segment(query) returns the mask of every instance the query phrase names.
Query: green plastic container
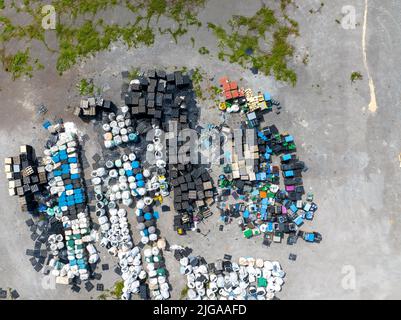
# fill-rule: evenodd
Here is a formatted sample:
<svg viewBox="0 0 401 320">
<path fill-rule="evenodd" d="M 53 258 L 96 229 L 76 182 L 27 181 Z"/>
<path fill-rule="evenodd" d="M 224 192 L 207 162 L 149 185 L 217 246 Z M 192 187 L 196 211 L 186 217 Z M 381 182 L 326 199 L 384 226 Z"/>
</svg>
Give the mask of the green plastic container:
<svg viewBox="0 0 401 320">
<path fill-rule="evenodd" d="M 157 269 L 157 272 L 158 276 L 165 276 L 166 274 L 166 270 L 164 268 L 161 268 Z"/>
<path fill-rule="evenodd" d="M 260 287 L 267 287 L 267 280 L 265 278 L 261 277 L 257 279 L 257 286 Z"/>
<path fill-rule="evenodd" d="M 243 233 L 244 237 L 248 239 L 252 237 L 253 235 L 253 233 L 251 229 L 247 229 L 243 231 Z"/>
</svg>

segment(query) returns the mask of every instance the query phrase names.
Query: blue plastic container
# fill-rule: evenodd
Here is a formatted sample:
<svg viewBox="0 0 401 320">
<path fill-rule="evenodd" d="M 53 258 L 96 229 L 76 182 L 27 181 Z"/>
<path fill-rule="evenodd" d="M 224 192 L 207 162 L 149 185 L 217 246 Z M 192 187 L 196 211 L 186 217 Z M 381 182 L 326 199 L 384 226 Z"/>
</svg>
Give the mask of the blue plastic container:
<svg viewBox="0 0 401 320">
<path fill-rule="evenodd" d="M 284 171 L 284 176 L 287 177 L 294 177 L 294 171 L 292 170 L 287 170 L 289 171 Z"/>
<path fill-rule="evenodd" d="M 59 163 L 60 162 L 60 158 L 58 154 L 55 155 L 51 157 L 53 162 L 55 163 Z"/>
<path fill-rule="evenodd" d="M 42 124 L 43 128 L 47 130 L 51 125 L 51 122 L 47 120 Z"/>
<path fill-rule="evenodd" d="M 292 221 L 298 226 L 299 226 L 303 224 L 303 220 L 305 220 L 301 217 L 303 216 L 299 216 L 297 217 Z"/>
<path fill-rule="evenodd" d="M 290 135 L 289 135 L 285 137 L 285 141 L 288 142 L 293 142 L 294 140 L 292 136 Z"/>
</svg>

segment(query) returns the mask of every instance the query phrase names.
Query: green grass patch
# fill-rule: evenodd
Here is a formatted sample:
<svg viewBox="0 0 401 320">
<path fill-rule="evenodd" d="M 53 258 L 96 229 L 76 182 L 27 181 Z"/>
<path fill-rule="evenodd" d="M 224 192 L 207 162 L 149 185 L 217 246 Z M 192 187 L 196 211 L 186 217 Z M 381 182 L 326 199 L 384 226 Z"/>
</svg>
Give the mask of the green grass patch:
<svg viewBox="0 0 401 320">
<path fill-rule="evenodd" d="M 352 71 L 350 78 L 353 83 L 358 80 L 363 80 L 363 76 L 360 72 L 354 71 L 353 73 Z"/>
<path fill-rule="evenodd" d="M 105 290 L 104 292 L 100 294 L 97 298 L 99 300 L 106 300 L 110 297 L 110 293 L 109 290 Z"/>
<path fill-rule="evenodd" d="M 79 83 L 77 85 L 80 95 L 85 96 L 89 95 L 93 95 L 95 91 L 95 87 L 92 79 L 86 80 L 88 79 L 81 79 Z"/>
<path fill-rule="evenodd" d="M 132 67 L 130 71 L 129 72 L 129 78 L 132 80 L 138 78 L 140 74 L 140 69 L 135 67 Z"/>
<path fill-rule="evenodd" d="M 212 23 L 208 23 L 208 27 L 217 39 L 219 48 L 218 59 L 241 65 L 243 67 L 251 67 L 256 68 L 264 74 L 268 76 L 273 76 L 278 80 L 284 81 L 295 85 L 297 80 L 296 73 L 288 67 L 288 59 L 294 55 L 294 48 L 289 42 L 289 37 L 299 35 L 298 23 L 289 18 L 284 12 L 281 20 L 274 11 L 263 5 L 252 17 L 236 16 L 228 22 L 232 30 L 227 30 L 220 26 Z M 269 43 L 270 49 L 261 49 L 261 42 Z M 284 0 L 283 11 L 290 2 Z"/>
<path fill-rule="evenodd" d="M 13 55 L 6 55 L 4 51 L 0 53 L 3 69 L 7 72 L 11 73 L 13 80 L 22 77 L 20 76 L 25 76 L 32 77 L 32 73 L 34 69 L 31 63 L 31 59 L 29 53 L 29 47 L 24 51 L 19 51 Z"/>
<path fill-rule="evenodd" d="M 41 26 L 41 22 L 44 15 L 40 12 L 44 2 L 37 0 L 24 0 L 22 5 L 12 0 L 10 7 L 18 17 L 18 14 L 28 14 L 31 18 L 27 25 L 14 25 L 8 17 L 0 16 L 0 23 L 2 27 L 0 31 L 0 41 L 6 49 L 7 42 L 16 39 L 27 43 L 35 39 L 43 42 L 47 49 L 57 53 L 57 60 L 56 69 L 61 74 L 69 69 L 81 60 L 93 55 L 100 51 L 108 49 L 112 43 L 120 40 L 129 47 L 152 46 L 155 40 L 155 34 L 157 30 L 171 36 L 177 44 L 180 37 L 187 33 L 190 26 L 200 27 L 201 23 L 197 18 L 198 9 L 204 5 L 207 0 L 151 0 L 147 1 L 137 0 L 56 0 L 50 1 L 57 13 L 57 20 L 56 33 L 59 50 L 52 50 L 45 42 L 45 32 Z M 131 22 L 126 24 L 109 23 L 95 15 L 110 9 L 116 6 L 125 6 L 132 14 Z M 158 23 L 161 15 L 170 20 L 172 26 L 164 30 L 160 30 Z M 4 4 L 3 0 L 0 4 Z"/>
<path fill-rule="evenodd" d="M 111 295 L 115 298 L 120 300 L 123 293 L 124 283 L 121 279 L 121 281 L 117 281 L 114 285 L 113 290 L 112 288 Z"/>
<path fill-rule="evenodd" d="M 204 98 L 203 91 L 201 87 L 201 86 L 203 79 L 203 73 L 199 68 L 195 68 L 192 72 L 192 74 L 191 76 L 194 92 L 196 96 L 196 97 L 203 101 Z"/>
<path fill-rule="evenodd" d="M 187 296 L 189 288 L 186 286 L 181 290 L 180 295 L 180 300 L 183 300 L 187 298 Z"/>
</svg>

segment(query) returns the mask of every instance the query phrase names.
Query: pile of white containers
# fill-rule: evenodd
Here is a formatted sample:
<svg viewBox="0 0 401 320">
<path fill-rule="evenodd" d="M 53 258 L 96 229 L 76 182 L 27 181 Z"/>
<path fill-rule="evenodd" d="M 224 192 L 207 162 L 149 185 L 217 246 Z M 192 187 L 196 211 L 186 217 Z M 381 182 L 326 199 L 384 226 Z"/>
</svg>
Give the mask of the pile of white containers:
<svg viewBox="0 0 401 320">
<path fill-rule="evenodd" d="M 138 294 L 141 283 L 146 280 L 147 274 L 142 265 L 140 249 L 134 246 L 129 227 L 127 210 L 123 208 L 119 208 L 119 205 L 131 206 L 134 198 L 141 194 L 145 194 L 146 190 L 144 186 L 143 176 L 140 172 L 140 165 L 136 158 L 135 153 L 125 154 L 118 158 L 112 161 L 107 161 L 106 166 L 98 169 L 92 172 L 92 183 L 94 187 L 96 203 L 96 214 L 100 227 L 101 235 L 100 245 L 108 248 L 108 252 L 112 255 L 118 257 L 124 283 L 122 298 L 124 300 L 129 300 L 132 294 Z"/>
<path fill-rule="evenodd" d="M 231 272 L 223 271 L 214 273 L 208 269 L 208 265 L 204 264 L 193 266 L 190 263 L 191 257 L 185 257 L 180 259 L 181 273 L 186 276 L 188 289 L 187 298 L 190 300 L 270 300 L 274 298 L 275 294 L 281 290 L 284 280 L 285 273 L 277 261 L 272 262 L 267 260 L 241 257 L 238 263 L 231 263 Z"/>
<path fill-rule="evenodd" d="M 133 242 L 130 233 L 127 216 L 127 211 L 124 209 L 118 209 L 114 208 L 109 210 L 110 220 L 111 226 L 107 233 L 107 241 L 111 246 L 109 250 L 108 249 L 109 253 L 115 256 L 120 252 L 125 252 L 129 250 L 133 247 Z"/>
<path fill-rule="evenodd" d="M 146 193 L 145 183 L 143 181 L 143 174 L 133 174 L 134 170 L 137 171 L 140 166 L 139 162 L 136 159 L 135 153 L 121 155 L 121 157 L 113 161 L 106 161 L 106 167 L 101 167 L 91 173 L 93 186 L 94 184 L 95 195 L 97 202 L 96 206 L 98 210 L 105 209 L 106 204 L 105 204 L 103 199 L 107 199 L 107 203 L 111 202 L 114 204 L 121 203 L 129 207 L 133 202 L 133 198 Z M 107 188 L 107 192 L 103 195 L 102 191 L 102 185 Z"/>
<path fill-rule="evenodd" d="M 157 300 L 167 300 L 170 296 L 170 287 L 167 281 L 166 274 L 166 270 L 164 266 L 163 260 L 164 260 L 162 253 L 163 245 L 163 241 L 158 241 L 158 243 L 151 246 L 145 246 L 143 252 L 146 263 L 146 267 L 148 275 L 148 281 L 150 293 L 151 298 Z"/>
<path fill-rule="evenodd" d="M 51 234 L 48 238 L 48 242 L 50 247 L 50 251 L 53 256 L 58 256 L 59 252 L 59 250 L 62 250 L 65 246 L 64 242 L 64 238 L 62 234 Z"/>
<path fill-rule="evenodd" d="M 122 276 L 124 283 L 122 298 L 122 300 L 130 300 L 132 294 L 138 294 L 141 282 L 145 281 L 147 274 L 145 270 L 143 269 L 142 264 L 140 250 L 138 247 L 133 247 L 132 249 L 124 252 L 122 251 L 118 252 L 119 264 L 121 268 Z"/>
<path fill-rule="evenodd" d="M 108 114 L 108 119 L 103 123 L 103 127 L 104 135 L 103 134 L 105 148 L 111 148 L 120 146 L 129 142 L 138 142 L 138 136 L 134 129 L 134 125 L 131 119 L 131 115 L 128 106 L 124 106 L 120 108 L 121 114 L 116 115 L 116 114 L 112 112 Z"/>
</svg>

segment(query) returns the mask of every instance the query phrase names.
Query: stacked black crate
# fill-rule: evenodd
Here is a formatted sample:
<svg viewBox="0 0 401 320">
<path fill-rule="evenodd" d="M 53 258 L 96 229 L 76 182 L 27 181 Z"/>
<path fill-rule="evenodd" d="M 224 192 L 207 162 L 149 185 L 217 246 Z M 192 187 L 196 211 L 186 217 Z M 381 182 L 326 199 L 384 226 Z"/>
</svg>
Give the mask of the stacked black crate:
<svg viewBox="0 0 401 320">
<path fill-rule="evenodd" d="M 6 176 L 9 182 L 9 192 L 10 196 L 19 195 L 19 203 L 22 211 L 29 212 L 36 210 L 37 202 L 35 201 L 35 197 L 43 188 L 41 186 L 47 182 L 44 165 L 41 158 L 36 158 L 34 150 L 30 145 L 25 145 L 20 147 L 20 156 L 10 157 L 5 159 L 5 168 Z"/>
</svg>

